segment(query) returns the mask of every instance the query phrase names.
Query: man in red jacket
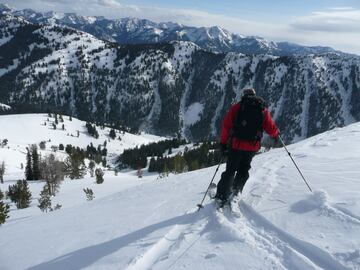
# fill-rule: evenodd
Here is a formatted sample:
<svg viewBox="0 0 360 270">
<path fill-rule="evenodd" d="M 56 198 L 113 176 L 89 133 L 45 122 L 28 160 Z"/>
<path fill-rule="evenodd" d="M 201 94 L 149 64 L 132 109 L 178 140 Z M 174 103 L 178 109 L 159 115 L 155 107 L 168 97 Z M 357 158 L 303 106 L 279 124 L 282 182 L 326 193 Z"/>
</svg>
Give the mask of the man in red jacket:
<svg viewBox="0 0 360 270">
<path fill-rule="evenodd" d="M 226 166 L 226 170 L 222 173 L 221 178 L 217 186 L 217 192 L 215 197 L 219 203 L 220 207 L 229 202 L 229 198 L 231 193 L 236 196 L 241 192 L 249 176 L 250 165 L 253 157 L 260 148 L 263 130 L 272 138 L 277 141 L 279 133 L 278 129 L 265 105 L 265 102 L 259 97 L 257 97 L 254 89 L 244 89 L 242 98 L 240 102 L 232 106 L 226 115 L 222 123 L 221 140 L 220 139 L 222 154 L 228 154 L 228 158 Z M 230 145 L 228 150 L 227 148 L 228 142 Z M 236 174 L 234 179 L 235 172 Z"/>
</svg>

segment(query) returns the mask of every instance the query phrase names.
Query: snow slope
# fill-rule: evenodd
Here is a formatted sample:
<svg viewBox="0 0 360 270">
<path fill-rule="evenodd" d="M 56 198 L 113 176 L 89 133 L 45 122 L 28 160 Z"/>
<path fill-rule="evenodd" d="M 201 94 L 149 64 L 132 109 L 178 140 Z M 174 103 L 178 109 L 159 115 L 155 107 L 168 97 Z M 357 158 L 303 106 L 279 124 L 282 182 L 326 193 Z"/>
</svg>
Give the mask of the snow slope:
<svg viewBox="0 0 360 270">
<path fill-rule="evenodd" d="M 106 175 L 104 184 L 96 186 L 91 179 L 64 182 L 56 199 L 65 206 L 60 210 L 49 213 L 41 213 L 36 207 L 36 202 L 28 209 L 11 211 L 11 219 L 0 228 L 0 269 L 29 269 L 33 270 L 54 269 L 217 269 L 360 269 L 360 203 L 358 192 L 360 187 L 359 176 L 360 149 L 356 146 L 360 144 L 360 122 L 347 127 L 326 132 L 288 147 L 315 192 L 310 192 L 302 181 L 284 149 L 276 149 L 255 157 L 252 165 L 251 176 L 245 188 L 242 202 L 233 205 L 233 212 L 218 213 L 207 199 L 203 210 L 196 212 L 196 205 L 201 199 L 215 168 L 210 168 L 156 180 L 156 175 L 147 175 L 140 181 L 135 177 L 134 172 L 125 172 L 115 176 Z M 74 198 L 82 197 L 75 185 L 92 186 L 95 194 L 103 192 L 101 196 L 90 202 Z M 32 183 L 31 188 L 35 190 L 37 184 Z M 6 182 L 0 188 L 4 189 Z"/>
<path fill-rule="evenodd" d="M 157 141 L 164 139 L 164 138 L 148 134 L 134 135 L 129 133 L 121 134 L 117 132 L 117 138 L 114 140 L 109 137 L 110 128 L 101 129 L 97 127 L 99 135 L 98 139 L 88 135 L 85 125 L 86 123 L 75 118 L 70 121 L 68 116 L 63 116 L 64 122 L 59 122 L 55 131 L 52 124 L 56 120 L 46 114 L 20 114 L 16 115 L 4 115 L 0 116 L 0 141 L 8 138 L 8 144 L 2 148 L 0 146 L 0 162 L 4 161 L 7 167 L 7 172 L 4 179 L 15 180 L 24 178 L 24 171 L 21 167 L 21 162 L 25 167 L 26 161 L 26 149 L 31 144 L 38 144 L 42 141 L 46 141 L 46 151 L 41 151 L 44 156 L 52 152 L 51 146 L 58 146 L 63 143 L 64 147 L 68 144 L 82 148 L 86 148 L 91 142 L 97 149 L 98 145 L 103 146 L 105 140 L 108 151 L 107 159 L 109 163 L 126 149 L 135 147 L 139 145 Z M 57 151 L 56 155 L 61 158 L 66 156 L 65 151 Z M 121 141 L 117 139 L 120 135 Z M 65 129 L 61 129 L 63 124 Z M 76 136 L 79 131 L 79 137 Z"/>
</svg>

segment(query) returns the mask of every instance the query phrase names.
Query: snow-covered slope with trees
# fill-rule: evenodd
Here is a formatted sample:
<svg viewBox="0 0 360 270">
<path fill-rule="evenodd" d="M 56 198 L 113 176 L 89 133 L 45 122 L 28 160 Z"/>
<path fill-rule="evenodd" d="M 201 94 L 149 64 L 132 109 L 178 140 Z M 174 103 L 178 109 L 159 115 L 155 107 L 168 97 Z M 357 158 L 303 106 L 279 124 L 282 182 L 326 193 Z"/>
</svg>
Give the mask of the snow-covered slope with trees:
<svg viewBox="0 0 360 270">
<path fill-rule="evenodd" d="M 145 269 L 263 269 L 360 269 L 360 226 L 359 175 L 360 149 L 353 146 L 360 145 L 360 124 L 356 123 L 344 128 L 331 130 L 288 147 L 314 191 L 309 192 L 284 149 L 276 149 L 255 157 L 252 165 L 251 176 L 245 188 L 242 200 L 239 205 L 233 204 L 233 212 L 217 212 L 212 203 L 206 200 L 204 209 L 197 213 L 196 208 L 214 172 L 214 167 L 193 172 L 174 175 L 156 181 L 156 175 L 145 175 L 140 181 L 132 171 L 106 176 L 103 185 L 94 185 L 94 180 L 87 178 L 75 181 L 65 180 L 55 200 L 64 206 L 59 210 L 44 214 L 36 207 L 40 183 L 30 183 L 34 199 L 30 208 L 19 210 L 12 209 L 9 220 L 0 229 L 0 268 L 9 270 L 18 269 Z M 83 187 L 94 188 L 95 199 L 87 203 L 82 192 Z M 0 187 L 3 191 L 9 183 L 7 179 Z"/>
<path fill-rule="evenodd" d="M 8 14 L 0 17 L 0 22 L 8 27 L 1 28 L 4 43 L 0 48 L 0 102 L 7 104 L 12 108 L 11 112 L 45 112 L 54 110 L 86 120 L 119 124 L 161 135 L 173 135 L 180 134 L 190 140 L 198 140 L 218 135 L 221 120 L 230 104 L 237 101 L 243 87 L 255 87 L 259 95 L 265 98 L 286 140 L 296 141 L 338 126 L 343 126 L 360 120 L 360 57 L 333 53 L 302 56 L 282 57 L 266 55 L 246 55 L 237 53 L 217 54 L 202 50 L 192 42 L 175 42 L 167 44 L 137 45 L 120 45 L 99 40 L 89 34 L 64 27 L 35 25 Z"/>
<path fill-rule="evenodd" d="M 0 13 L 7 13 L 22 17 L 33 23 L 52 24 L 63 25 L 87 32 L 95 36 L 100 39 L 123 44 L 130 44 L 159 43 L 174 41 L 190 41 L 205 49 L 220 52 L 237 52 L 247 54 L 268 54 L 284 56 L 297 54 L 302 55 L 321 53 L 335 52 L 335 50 L 329 47 L 313 46 L 314 47 L 303 46 L 287 42 L 272 42 L 260 37 L 250 36 L 245 36 L 231 33 L 225 29 L 217 26 L 209 27 L 190 27 L 178 23 L 168 22 L 157 23 L 144 19 L 131 18 L 113 19 L 113 20 L 102 17 L 94 16 L 82 16 L 74 13 L 38 12 L 30 9 L 20 10 L 15 10 L 5 5 L 0 5 Z"/>
<path fill-rule="evenodd" d="M 67 153 L 63 150 L 58 150 L 61 143 L 63 146 L 70 145 L 84 149 L 91 144 L 96 148 L 100 147 L 108 149 L 106 157 L 110 168 L 114 170 L 116 158 L 126 149 L 165 139 L 148 134 L 135 135 L 127 132 L 115 130 L 117 136 L 113 139 L 109 136 L 111 128 L 106 127 L 102 128 L 98 126 L 97 130 L 99 137 L 97 138 L 90 136 L 85 125 L 86 123 L 75 118 L 69 118 L 69 116 L 62 116 L 63 122 L 59 119 L 55 130 L 53 125 L 55 121 L 54 116 L 50 117 L 46 114 L 20 114 L 18 115 L 4 115 L 0 116 L 0 125 L 1 129 L 0 140 L 0 162 L 5 162 L 6 170 L 4 178 L 13 181 L 24 178 L 24 168 L 26 164 L 26 157 L 27 149 L 32 144 L 38 145 L 43 141 L 45 146 L 43 150 L 38 147 L 43 157 L 51 153 L 53 153 L 61 159 L 65 159 Z M 6 144 L 2 142 L 6 139 Z"/>
</svg>

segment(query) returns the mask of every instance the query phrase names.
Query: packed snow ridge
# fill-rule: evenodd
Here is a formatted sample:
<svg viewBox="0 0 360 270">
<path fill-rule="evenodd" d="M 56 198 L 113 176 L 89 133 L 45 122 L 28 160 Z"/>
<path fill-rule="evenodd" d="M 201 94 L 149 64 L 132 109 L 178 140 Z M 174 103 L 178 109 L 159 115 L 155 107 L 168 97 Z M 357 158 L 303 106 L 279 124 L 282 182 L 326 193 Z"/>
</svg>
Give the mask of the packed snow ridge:
<svg viewBox="0 0 360 270">
<path fill-rule="evenodd" d="M 145 174 L 140 181 L 134 171 L 121 172 L 116 176 L 109 171 L 105 175 L 105 182 L 98 186 L 90 176 L 77 181 L 65 180 L 58 195 L 52 199 L 63 205 L 62 209 L 48 213 L 40 213 L 36 200 L 43 183 L 29 182 L 34 198 L 30 208 L 17 210 L 12 206 L 9 220 L 0 228 L 0 269 L 7 269 L 164 269 L 318 269 L 360 269 L 360 203 L 358 193 L 360 187 L 359 176 L 360 148 L 354 146 L 360 144 L 360 122 L 342 128 L 336 128 L 287 147 L 314 191 L 310 193 L 284 149 L 274 149 L 254 157 L 249 180 L 245 187 L 241 200 L 233 205 L 232 211 L 218 212 L 207 197 L 203 209 L 198 212 L 196 205 L 201 199 L 215 171 L 214 167 L 167 177 L 157 181 L 157 175 Z M 14 145 L 37 138 L 34 134 L 28 132 L 17 135 L 14 128 L 13 134 L 8 133 L 9 144 L 12 140 Z M 2 191 L 19 176 L 17 169 L 10 165 L 4 183 L 0 185 Z M 82 190 L 85 186 L 94 189 L 94 201 L 86 201 Z M 5 131 L 13 129 L 8 125 L 16 120 L 0 118 Z M 0 148 L 0 160 L 14 152 Z M 20 123 L 25 124 L 30 120 L 24 118 Z M 81 134 L 79 140 L 85 140 L 86 136 Z M 226 169 L 224 163 L 219 171 Z M 58 133 L 59 140 L 65 139 Z M 214 180 L 219 181 L 219 173 Z"/>
</svg>

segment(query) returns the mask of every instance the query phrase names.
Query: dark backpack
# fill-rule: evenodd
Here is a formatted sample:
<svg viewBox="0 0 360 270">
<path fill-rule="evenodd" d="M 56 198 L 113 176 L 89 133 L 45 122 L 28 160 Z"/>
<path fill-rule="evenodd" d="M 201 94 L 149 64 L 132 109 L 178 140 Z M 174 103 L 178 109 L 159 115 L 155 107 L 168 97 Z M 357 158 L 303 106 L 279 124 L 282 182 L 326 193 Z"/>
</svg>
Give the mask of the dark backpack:
<svg viewBox="0 0 360 270">
<path fill-rule="evenodd" d="M 264 115 L 265 103 L 261 98 L 254 96 L 244 96 L 240 102 L 240 108 L 235 119 L 235 122 L 233 126 L 233 136 L 237 138 L 242 140 L 255 141 L 261 140 L 263 128 L 262 127 L 264 119 Z"/>
</svg>

